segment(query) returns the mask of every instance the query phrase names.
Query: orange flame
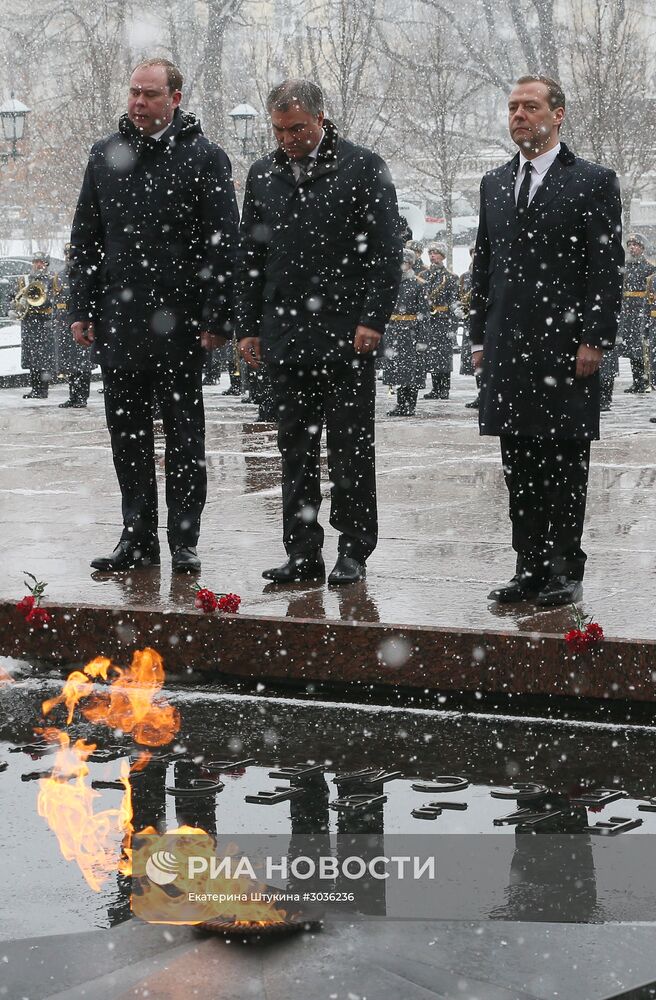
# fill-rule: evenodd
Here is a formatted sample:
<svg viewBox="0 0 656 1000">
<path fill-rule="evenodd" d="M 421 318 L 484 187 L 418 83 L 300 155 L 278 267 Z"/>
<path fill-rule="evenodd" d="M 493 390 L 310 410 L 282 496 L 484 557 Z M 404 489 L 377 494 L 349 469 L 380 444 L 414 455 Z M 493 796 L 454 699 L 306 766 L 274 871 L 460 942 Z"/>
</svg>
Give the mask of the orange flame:
<svg viewBox="0 0 656 1000">
<path fill-rule="evenodd" d="M 52 776 L 39 781 L 38 812 L 46 821 L 57 837 L 60 849 L 65 859 L 77 863 L 88 885 L 95 891 L 100 891 L 104 882 L 121 867 L 121 851 L 117 842 L 122 838 L 128 846 L 133 831 L 131 790 L 128 778 L 129 769 L 126 761 L 121 762 L 121 781 L 125 789 L 119 809 L 107 809 L 94 814 L 94 800 L 101 795 L 85 782 L 90 770 L 86 762 L 96 747 L 79 739 L 71 748 L 69 736 L 62 732 L 59 736 L 60 749 L 55 758 Z"/>
<path fill-rule="evenodd" d="M 14 678 L 6 671 L 0 665 L 0 685 L 15 683 Z"/>
<path fill-rule="evenodd" d="M 162 698 L 158 698 L 164 683 L 165 674 L 161 656 L 150 647 L 134 653 L 130 667 L 124 670 L 114 665 L 107 658 L 98 657 L 85 666 L 83 671 L 75 671 L 70 674 L 60 695 L 43 703 L 43 712 L 46 716 L 59 704 L 65 703 L 68 709 L 67 723 L 71 723 L 77 705 L 84 699 L 85 703 L 81 710 L 86 719 L 132 735 L 135 742 L 150 746 L 168 745 L 180 729 L 179 711 Z M 106 680 L 110 671 L 116 675 L 107 691 L 96 691 L 92 681 L 99 677 Z"/>
<path fill-rule="evenodd" d="M 215 902 L 210 901 L 212 896 L 218 894 L 249 896 L 266 888 L 262 883 L 253 881 L 247 877 L 229 878 L 223 875 L 212 878 L 209 872 L 197 874 L 192 879 L 182 870 L 175 879 L 175 895 L 142 877 L 142 893 L 147 893 L 147 903 L 141 902 L 140 910 L 147 913 L 147 920 L 152 923 L 185 924 L 197 924 L 222 919 L 236 929 L 251 927 L 255 924 L 262 927 L 285 922 L 287 913 L 271 901 L 251 899 L 226 903 L 230 910 L 219 917 Z M 159 837 L 156 841 L 149 840 L 147 845 L 138 847 L 140 868 L 147 856 L 168 851 L 173 837 L 177 853 L 183 856 L 187 853 L 205 857 L 209 864 L 217 852 L 213 839 L 201 828 L 182 826 L 160 834 L 151 826 L 134 835 L 137 839 L 146 835 Z M 187 899 L 190 892 L 207 895 L 209 901 L 197 903 L 193 919 L 183 913 L 188 907 Z M 220 852 L 223 857 L 239 855 L 238 845 L 229 842 Z M 193 840 L 199 837 L 197 845 Z"/>
<path fill-rule="evenodd" d="M 148 751 L 142 751 L 137 758 L 132 764 L 130 768 L 130 772 L 131 774 L 145 770 L 145 769 L 152 758 L 152 754 Z"/>
</svg>

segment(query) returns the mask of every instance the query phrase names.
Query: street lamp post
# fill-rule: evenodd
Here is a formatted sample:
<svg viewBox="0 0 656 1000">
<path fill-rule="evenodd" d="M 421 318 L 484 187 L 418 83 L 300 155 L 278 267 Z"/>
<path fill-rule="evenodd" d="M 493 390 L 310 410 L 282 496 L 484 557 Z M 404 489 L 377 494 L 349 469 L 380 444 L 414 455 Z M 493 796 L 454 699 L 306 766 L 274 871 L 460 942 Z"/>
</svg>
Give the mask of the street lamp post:
<svg viewBox="0 0 656 1000">
<path fill-rule="evenodd" d="M 242 154 L 245 158 L 252 149 L 252 145 L 255 129 L 255 124 L 256 120 L 259 116 L 257 110 L 247 103 L 242 103 L 233 108 L 228 114 L 232 121 L 236 138 L 241 144 L 242 150 Z"/>
<path fill-rule="evenodd" d="M 21 155 L 17 148 L 17 144 L 24 138 L 26 119 L 31 110 L 15 98 L 12 91 L 10 99 L 0 107 L 0 123 L 4 140 L 11 143 L 11 152 L 2 154 L 2 162 L 7 162 L 10 157 L 15 160 Z"/>
</svg>

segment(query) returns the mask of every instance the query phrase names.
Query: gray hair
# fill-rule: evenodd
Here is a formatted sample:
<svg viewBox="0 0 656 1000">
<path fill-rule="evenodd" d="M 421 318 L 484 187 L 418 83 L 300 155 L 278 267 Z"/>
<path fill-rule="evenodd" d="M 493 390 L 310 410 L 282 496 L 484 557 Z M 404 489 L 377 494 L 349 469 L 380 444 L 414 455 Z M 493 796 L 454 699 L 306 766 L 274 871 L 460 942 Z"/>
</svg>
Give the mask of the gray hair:
<svg viewBox="0 0 656 1000">
<path fill-rule="evenodd" d="M 267 112 L 278 111 L 286 112 L 294 105 L 298 105 L 309 114 L 317 116 L 324 111 L 324 100 L 322 91 L 317 85 L 308 80 L 291 78 L 284 81 L 272 89 L 267 98 L 266 105 Z"/>
</svg>

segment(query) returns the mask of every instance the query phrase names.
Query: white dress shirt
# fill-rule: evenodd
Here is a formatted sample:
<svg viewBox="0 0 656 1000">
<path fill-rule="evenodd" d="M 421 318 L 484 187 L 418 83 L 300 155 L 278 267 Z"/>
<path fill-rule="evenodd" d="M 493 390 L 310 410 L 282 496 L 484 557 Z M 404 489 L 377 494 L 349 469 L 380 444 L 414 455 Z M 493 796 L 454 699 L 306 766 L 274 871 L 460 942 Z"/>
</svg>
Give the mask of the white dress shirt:
<svg viewBox="0 0 656 1000">
<path fill-rule="evenodd" d="M 517 203 L 519 193 L 524 176 L 524 166 L 528 161 L 532 166 L 528 203 L 530 204 L 537 190 L 543 182 L 546 175 L 556 158 L 562 145 L 558 142 L 555 147 L 529 161 L 521 151 L 519 155 L 519 164 L 514 189 L 515 203 Z M 483 345 L 472 345 L 472 353 L 484 350 Z"/>
<path fill-rule="evenodd" d="M 162 129 L 156 133 L 152 134 L 149 138 L 153 140 L 157 140 L 163 136 L 167 132 L 170 127 L 170 123 Z"/>
<path fill-rule="evenodd" d="M 551 149 L 529 161 L 521 151 L 519 154 L 519 165 L 515 185 L 515 204 L 517 202 L 521 185 L 524 178 L 524 167 L 527 162 L 532 164 L 531 179 L 529 191 L 529 204 L 530 204 L 538 188 L 542 184 L 547 173 L 556 158 L 561 147 L 560 142 Z"/>
</svg>

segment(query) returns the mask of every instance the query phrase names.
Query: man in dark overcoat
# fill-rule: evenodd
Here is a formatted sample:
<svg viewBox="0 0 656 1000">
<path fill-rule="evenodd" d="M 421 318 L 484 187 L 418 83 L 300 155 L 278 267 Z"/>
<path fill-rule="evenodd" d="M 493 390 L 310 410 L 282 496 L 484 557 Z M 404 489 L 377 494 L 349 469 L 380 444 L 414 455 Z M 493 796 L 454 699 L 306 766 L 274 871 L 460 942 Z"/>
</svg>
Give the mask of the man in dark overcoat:
<svg viewBox="0 0 656 1000">
<path fill-rule="evenodd" d="M 123 532 L 114 553 L 94 559 L 91 566 L 106 572 L 159 563 L 158 514 L 152 411 L 153 396 L 159 400 L 164 428 L 168 542 L 174 571 L 195 572 L 201 570 L 196 548 L 206 494 L 205 435 L 202 387 L 203 349 L 219 348 L 231 334 L 233 265 L 238 237 L 238 215 L 229 160 L 223 151 L 204 137 L 197 117 L 180 109 L 182 78 L 179 69 L 165 59 L 143 61 L 131 75 L 127 114 L 121 118 L 118 132 L 93 145 L 72 227 L 71 304 L 72 329 L 77 342 L 93 348 L 103 374 L 106 416 L 122 498 Z"/>
<path fill-rule="evenodd" d="M 473 266 L 470 329 L 475 367 L 483 366 L 479 419 L 481 434 L 499 436 L 517 559 L 516 574 L 508 585 L 492 591 L 490 598 L 504 603 L 534 598 L 543 606 L 571 603 L 580 597 L 586 556 L 581 547 L 587 490 L 590 442 L 599 437 L 599 369 L 603 353 L 614 346 L 620 307 L 624 256 L 621 241 L 621 206 L 618 181 L 613 171 L 578 158 L 558 138 L 565 111 L 565 97 L 559 84 L 545 77 L 522 77 L 509 96 L 509 129 L 520 151 L 509 163 L 486 174 L 482 180 L 479 225 Z"/>
<path fill-rule="evenodd" d="M 425 361 L 426 372 L 430 372 L 432 380 L 432 389 L 424 395 L 424 399 L 436 399 L 447 400 L 449 396 L 451 374 L 453 366 L 453 350 L 456 339 L 457 319 L 454 309 L 458 301 L 458 278 L 445 267 L 447 245 L 437 242 L 432 242 L 427 247 L 430 263 L 430 267 L 420 271 L 420 277 L 425 283 L 430 312 L 425 324 L 427 347 Z"/>
<path fill-rule="evenodd" d="M 335 126 L 324 117 L 322 90 L 307 80 L 287 80 L 272 91 L 266 103 L 279 148 L 251 166 L 246 185 L 242 219 L 242 237 L 238 284 L 238 332 L 244 357 L 251 366 L 268 365 L 278 416 L 278 444 L 282 459 L 283 539 L 288 558 L 283 565 L 264 572 L 264 577 L 278 583 L 323 578 L 323 530 L 318 520 L 321 501 L 320 448 L 322 429 L 326 424 L 331 501 L 330 523 L 339 533 L 338 560 L 328 579 L 333 584 L 349 584 L 365 576 L 365 563 L 378 541 L 374 452 L 375 352 L 393 309 L 400 280 L 401 238 L 395 190 L 386 165 L 379 156 L 340 137 Z"/>
<path fill-rule="evenodd" d="M 624 392 L 642 394 L 651 391 L 646 303 L 647 280 L 656 270 L 645 254 L 646 240 L 641 234 L 631 233 L 626 240 L 627 254 L 623 285 L 622 308 L 620 316 L 618 336 L 621 354 L 629 359 L 632 373 L 632 383 Z"/>
<path fill-rule="evenodd" d="M 66 243 L 64 250 L 65 263 L 62 270 L 53 276 L 53 302 L 52 323 L 57 355 L 58 373 L 67 377 L 69 388 L 69 398 L 58 406 L 62 408 L 86 408 L 89 396 L 92 365 L 90 351 L 76 342 L 73 338 L 69 316 L 70 294 L 70 244 Z"/>
<path fill-rule="evenodd" d="M 53 277 L 50 271 L 50 257 L 46 252 L 37 251 L 32 258 L 32 266 L 29 273 L 18 278 L 15 288 L 16 300 L 21 310 L 21 368 L 29 370 L 31 391 L 23 396 L 24 399 L 47 399 L 50 385 L 57 373 L 57 355 L 52 326 L 52 287 Z M 28 293 L 33 293 L 34 305 L 28 305 L 27 298 Z M 36 305 L 41 289 L 44 296 L 43 301 Z"/>
</svg>

